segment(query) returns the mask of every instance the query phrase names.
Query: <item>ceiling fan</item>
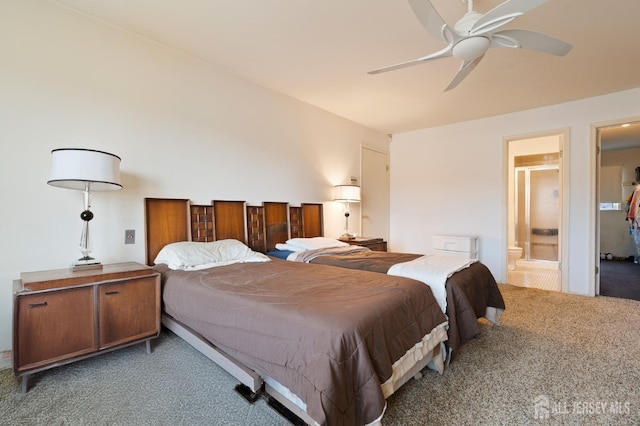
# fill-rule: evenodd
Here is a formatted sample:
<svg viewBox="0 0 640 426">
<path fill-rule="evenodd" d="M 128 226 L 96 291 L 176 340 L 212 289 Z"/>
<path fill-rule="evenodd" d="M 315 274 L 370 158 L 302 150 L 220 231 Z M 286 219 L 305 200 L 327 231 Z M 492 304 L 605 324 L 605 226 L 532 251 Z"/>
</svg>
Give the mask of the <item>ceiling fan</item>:
<svg viewBox="0 0 640 426">
<path fill-rule="evenodd" d="M 419 64 L 428 61 L 452 56 L 462 61 L 460 68 L 445 90 L 447 91 L 455 87 L 469 75 L 482 59 L 489 48 L 497 47 L 529 49 L 558 56 L 563 56 L 571 50 L 572 46 L 566 42 L 542 33 L 521 29 L 508 29 L 496 31 L 501 27 L 548 0 L 507 0 L 483 15 L 473 10 L 473 0 L 461 0 L 468 4 L 468 11 L 452 28 L 443 20 L 429 0 L 408 0 L 416 16 L 428 33 L 437 39 L 446 43 L 446 47 L 441 50 L 413 60 L 370 71 L 369 74 L 377 74 Z"/>
</svg>

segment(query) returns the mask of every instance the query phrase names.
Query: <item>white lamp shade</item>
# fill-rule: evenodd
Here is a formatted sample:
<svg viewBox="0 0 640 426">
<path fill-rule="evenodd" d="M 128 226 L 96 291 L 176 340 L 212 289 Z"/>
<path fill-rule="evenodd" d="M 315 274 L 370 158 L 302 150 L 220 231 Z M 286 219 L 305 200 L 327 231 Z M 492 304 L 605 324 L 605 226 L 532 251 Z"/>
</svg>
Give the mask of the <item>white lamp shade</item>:
<svg viewBox="0 0 640 426">
<path fill-rule="evenodd" d="M 70 148 L 52 149 L 52 163 L 50 179 L 46 182 L 50 185 L 69 189 L 86 190 L 86 183 L 90 183 L 90 190 L 95 191 L 101 191 L 118 190 L 122 188 L 119 169 L 121 160 L 118 156 L 98 150 Z"/>
<path fill-rule="evenodd" d="M 349 202 L 360 202 L 361 198 L 360 191 L 360 187 L 356 185 L 338 185 L 334 187 L 334 194 L 333 199 L 334 201 Z"/>
</svg>

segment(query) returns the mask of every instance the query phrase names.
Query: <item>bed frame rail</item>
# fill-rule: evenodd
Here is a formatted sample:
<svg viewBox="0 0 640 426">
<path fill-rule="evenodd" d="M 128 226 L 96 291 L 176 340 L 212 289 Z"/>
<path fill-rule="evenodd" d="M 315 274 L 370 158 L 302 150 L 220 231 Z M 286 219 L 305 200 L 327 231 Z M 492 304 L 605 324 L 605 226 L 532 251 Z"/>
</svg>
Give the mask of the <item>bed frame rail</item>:
<svg viewBox="0 0 640 426">
<path fill-rule="evenodd" d="M 254 392 L 258 392 L 262 388 L 263 382 L 262 378 L 252 370 L 247 368 L 213 345 L 197 333 L 175 320 L 170 315 L 162 314 L 162 324 L 167 328 L 183 339 L 197 350 L 210 359 Z"/>
</svg>

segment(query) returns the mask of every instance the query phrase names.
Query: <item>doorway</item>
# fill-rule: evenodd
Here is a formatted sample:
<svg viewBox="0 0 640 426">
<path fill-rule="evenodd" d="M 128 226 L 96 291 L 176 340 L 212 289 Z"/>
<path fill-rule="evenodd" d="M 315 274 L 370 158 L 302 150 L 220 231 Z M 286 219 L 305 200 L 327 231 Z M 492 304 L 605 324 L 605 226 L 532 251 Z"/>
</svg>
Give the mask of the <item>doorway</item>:
<svg viewBox="0 0 640 426">
<path fill-rule="evenodd" d="M 596 294 L 613 297 L 640 300 L 640 288 L 637 284 L 640 280 L 640 262 L 640 234 L 632 224 L 626 220 L 628 209 L 628 198 L 640 184 L 640 170 L 636 171 L 640 164 L 640 121 L 625 120 L 614 123 L 602 125 L 596 129 L 597 146 L 599 154 L 597 168 L 597 240 L 597 267 Z"/>
<path fill-rule="evenodd" d="M 508 175 L 507 184 L 508 197 L 507 256 L 507 282 L 514 285 L 556 291 L 562 291 L 563 221 L 563 152 L 564 132 L 507 140 Z"/>
</svg>

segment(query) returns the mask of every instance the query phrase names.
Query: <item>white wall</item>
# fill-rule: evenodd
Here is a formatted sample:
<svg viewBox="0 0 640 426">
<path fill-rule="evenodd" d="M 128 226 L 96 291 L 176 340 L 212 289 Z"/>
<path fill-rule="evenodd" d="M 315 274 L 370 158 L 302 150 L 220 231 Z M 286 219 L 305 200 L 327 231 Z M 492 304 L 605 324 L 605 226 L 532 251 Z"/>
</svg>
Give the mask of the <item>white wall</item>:
<svg viewBox="0 0 640 426">
<path fill-rule="evenodd" d="M 92 209 L 96 217 L 91 223 L 94 246 L 93 255 L 104 263 L 124 261 L 144 262 L 143 198 L 148 197 L 188 198 L 197 203 L 209 203 L 212 199 L 243 200 L 256 204 L 263 201 L 320 202 L 330 200 L 333 185 L 348 182 L 350 176 L 359 177 L 361 143 L 387 150 L 387 136 L 231 76 L 216 67 L 49 2 L 37 0 L 0 1 L 0 139 L 3 149 L 0 158 L 0 192 L 3 204 L 0 213 L 0 351 L 11 349 L 12 283 L 24 271 L 65 268 L 79 256 L 81 193 L 48 186 L 51 149 L 63 147 L 84 147 L 104 150 L 122 156 L 123 191 L 94 193 Z M 331 202 L 324 204 L 327 235 L 341 235 L 343 226 L 341 206 Z M 124 229 L 136 229 L 136 245 L 124 245 Z M 353 224 L 356 229 L 358 214 L 354 211 Z"/>
<path fill-rule="evenodd" d="M 568 292 L 587 295 L 593 293 L 595 252 L 595 145 L 591 132 L 592 124 L 620 118 L 636 116 L 640 113 L 640 88 L 603 96 L 456 124 L 394 135 L 390 148 L 391 168 L 391 189 L 390 246 L 393 251 L 427 252 L 431 251 L 431 236 L 435 234 L 468 234 L 480 236 L 480 258 L 490 269 L 498 281 L 505 282 L 507 237 L 506 156 L 505 138 L 566 129 L 570 132 L 569 140 L 565 142 L 565 155 L 569 155 L 569 191 L 564 201 L 570 203 L 568 239 L 569 261 L 563 268 L 568 268 Z"/>
</svg>

